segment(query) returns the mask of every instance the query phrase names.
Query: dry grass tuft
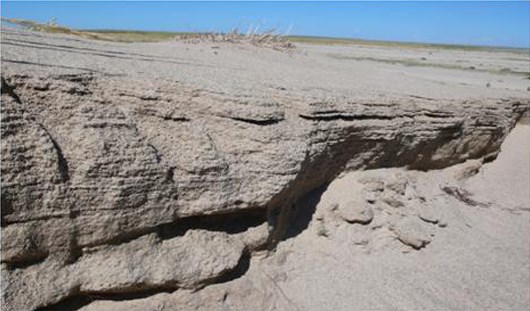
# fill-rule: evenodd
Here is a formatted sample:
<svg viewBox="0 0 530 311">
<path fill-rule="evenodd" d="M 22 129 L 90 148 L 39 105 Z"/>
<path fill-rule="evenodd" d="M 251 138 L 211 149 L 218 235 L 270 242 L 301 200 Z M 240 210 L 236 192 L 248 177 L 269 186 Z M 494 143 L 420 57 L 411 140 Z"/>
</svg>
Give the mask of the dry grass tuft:
<svg viewBox="0 0 530 311">
<path fill-rule="evenodd" d="M 58 25 L 54 19 L 46 23 L 39 23 L 34 21 L 9 18 L 2 18 L 2 21 L 8 23 L 16 25 L 28 30 L 41 32 L 69 34 L 91 39 L 122 42 L 152 42 L 163 41 L 172 39 L 192 43 L 208 42 L 221 43 L 229 43 L 250 44 L 256 46 L 268 47 L 277 50 L 289 50 L 295 47 L 293 43 L 285 36 L 280 35 L 271 30 L 265 32 L 249 31 L 245 34 L 238 31 L 237 29 L 227 33 L 220 32 L 198 33 L 153 32 L 149 31 L 109 30 L 76 30 L 63 26 Z"/>
<path fill-rule="evenodd" d="M 274 30 L 267 31 L 262 33 L 247 32 L 246 34 L 239 32 L 237 29 L 230 32 L 188 33 L 179 34 L 175 36 L 175 40 L 191 43 L 199 43 L 203 42 L 224 43 L 249 44 L 256 46 L 267 47 L 279 50 L 287 50 L 292 49 L 296 46 L 284 36 L 276 34 Z"/>
</svg>

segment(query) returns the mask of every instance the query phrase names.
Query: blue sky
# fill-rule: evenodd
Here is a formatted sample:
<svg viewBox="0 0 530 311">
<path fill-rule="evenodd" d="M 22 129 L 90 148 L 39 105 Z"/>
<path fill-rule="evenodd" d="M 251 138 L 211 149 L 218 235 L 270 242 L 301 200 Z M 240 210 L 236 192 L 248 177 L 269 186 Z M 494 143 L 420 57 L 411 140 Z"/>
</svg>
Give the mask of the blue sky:
<svg viewBox="0 0 530 311">
<path fill-rule="evenodd" d="M 291 28 L 290 34 L 342 37 L 383 40 L 522 47 L 530 47 L 530 1 L 504 2 L 243 2 L 128 2 L 123 1 L 107 2 L 27 2 L 1 1 L 2 17 L 20 18 L 46 21 L 55 17 L 59 24 L 75 28 L 94 29 L 124 29 L 178 31 L 227 31 L 235 27 L 245 31 L 251 26 L 260 25 L 260 31 L 273 28 L 282 33 Z"/>
</svg>

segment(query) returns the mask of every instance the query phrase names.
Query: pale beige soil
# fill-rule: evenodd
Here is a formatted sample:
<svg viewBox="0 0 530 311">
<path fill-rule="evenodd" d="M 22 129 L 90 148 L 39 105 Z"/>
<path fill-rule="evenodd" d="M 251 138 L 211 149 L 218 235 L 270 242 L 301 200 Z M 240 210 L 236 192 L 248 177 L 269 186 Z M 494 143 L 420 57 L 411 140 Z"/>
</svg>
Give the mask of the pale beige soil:
<svg viewBox="0 0 530 311">
<path fill-rule="evenodd" d="M 298 96 L 344 95 L 351 99 L 356 99 L 418 96 L 437 99 L 488 98 L 529 96 L 529 56 L 527 52 L 516 50 L 469 51 L 423 48 L 366 47 L 362 45 L 336 46 L 297 44 L 297 48 L 291 51 L 279 51 L 247 45 L 238 45 L 204 42 L 195 44 L 177 41 L 152 43 L 114 43 L 88 40 L 71 36 L 21 32 L 9 29 L 2 29 L 2 71 L 14 72 L 29 70 L 44 71 L 48 73 L 76 73 L 97 72 L 102 74 L 136 76 L 148 79 L 178 81 L 187 85 L 204 87 L 212 91 L 249 94 L 254 95 L 280 91 Z"/>
<path fill-rule="evenodd" d="M 66 36 L 2 29 L 2 309 L 11 310 L 288 310 L 516 310 L 530 310 L 530 125 L 513 126 L 529 104 L 528 53 L 508 50 L 465 50 L 298 44 L 293 51 L 280 51 L 249 45 L 205 42 L 111 43 Z"/>
<path fill-rule="evenodd" d="M 508 137 L 497 160 L 482 167 L 480 172 L 465 182 L 465 188 L 472 191 L 472 199 L 488 206 L 473 206 L 457 200 L 440 191 L 440 186 L 459 186 L 454 176 L 467 169 L 468 164 L 426 173 L 396 169 L 389 169 L 348 173 L 331 183 L 324 192 L 318 192 L 301 208 L 316 212 L 301 217 L 294 236 L 279 244 L 276 251 L 268 256 L 254 256 L 244 276 L 228 283 L 210 286 L 197 292 L 178 291 L 172 294 L 160 294 L 147 298 L 128 301 L 96 301 L 81 310 L 248 310 L 490 310 L 527 310 L 530 305 L 530 178 L 528 172 L 530 165 L 530 130 L 528 125 L 518 125 Z M 405 194 L 405 206 L 396 208 L 382 205 L 369 225 L 349 224 L 332 217 L 326 218 L 324 210 L 327 204 L 356 196 L 360 192 L 354 188 L 361 179 L 402 180 L 407 180 L 410 193 Z M 440 222 L 436 225 L 423 222 L 430 234 L 431 242 L 421 249 L 416 250 L 398 241 L 391 223 L 401 218 L 421 222 L 417 217 L 424 208 L 434 208 Z M 420 206 L 412 204 L 418 196 L 424 197 L 430 204 Z M 326 229 L 325 236 L 321 230 L 323 222 Z"/>
</svg>

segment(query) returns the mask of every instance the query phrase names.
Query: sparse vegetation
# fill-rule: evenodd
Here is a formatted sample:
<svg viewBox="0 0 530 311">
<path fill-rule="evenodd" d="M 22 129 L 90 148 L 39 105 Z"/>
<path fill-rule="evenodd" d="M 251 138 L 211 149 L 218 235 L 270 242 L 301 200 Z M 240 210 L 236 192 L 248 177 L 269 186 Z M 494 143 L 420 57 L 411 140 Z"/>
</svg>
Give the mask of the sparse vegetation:
<svg viewBox="0 0 530 311">
<path fill-rule="evenodd" d="M 500 70 L 478 68 L 474 66 L 469 66 L 452 64 L 448 64 L 429 62 L 425 62 L 429 59 L 425 58 L 426 59 L 421 58 L 419 61 L 414 59 L 393 59 L 372 57 L 358 56 L 347 56 L 340 54 L 335 54 L 331 53 L 327 55 L 332 58 L 339 59 L 361 61 L 368 61 L 392 64 L 398 64 L 409 67 L 434 67 L 439 68 L 472 71 L 486 72 L 499 74 L 507 74 L 522 75 L 527 76 L 530 80 L 530 72 L 512 70 L 508 68 L 504 68 Z"/>
<path fill-rule="evenodd" d="M 285 36 L 279 35 L 273 30 L 262 32 L 253 32 L 242 33 L 236 29 L 230 32 L 209 32 L 205 33 L 195 32 L 174 32 L 152 31 L 116 30 L 76 30 L 63 26 L 58 25 L 54 19 L 46 23 L 39 23 L 34 21 L 9 18 L 2 18 L 2 21 L 11 24 L 17 25 L 29 30 L 42 32 L 70 34 L 93 39 L 120 42 L 152 42 L 176 40 L 180 40 L 192 43 L 197 42 L 238 43 L 246 43 L 258 46 L 263 46 L 270 47 L 274 49 L 289 49 L 294 48 L 294 44 Z"/>
<path fill-rule="evenodd" d="M 28 20 L 24 20 L 9 18 L 2 18 L 3 22 L 15 24 L 30 30 L 45 32 L 70 34 L 100 40 L 120 42 L 149 42 L 168 41 L 176 38 L 190 40 L 222 40 L 226 41 L 247 42 L 254 44 L 278 46 L 283 47 L 291 46 L 295 43 L 301 43 L 327 45 L 358 45 L 391 47 L 412 49 L 421 48 L 455 49 L 462 50 L 508 50 L 514 52 L 528 53 L 528 49 L 506 48 L 501 48 L 481 46 L 476 46 L 422 43 L 400 42 L 371 40 L 344 38 L 338 38 L 311 36 L 287 35 L 282 35 L 276 34 L 272 31 L 251 34 L 249 33 L 244 34 L 236 30 L 228 33 L 223 33 L 179 32 L 151 31 L 95 29 L 81 30 L 76 30 L 63 26 L 58 25 L 54 20 L 47 23 L 40 23 Z"/>
<path fill-rule="evenodd" d="M 24 20 L 9 18 L 1 18 L 1 21 L 11 24 L 14 24 L 29 30 L 34 31 L 51 33 L 68 34 L 75 35 L 87 38 L 94 39 L 101 39 L 98 35 L 90 32 L 74 30 L 70 28 L 58 25 L 54 18 L 48 22 L 44 23 L 40 23 L 29 20 Z"/>
<path fill-rule="evenodd" d="M 98 35 L 100 40 L 103 40 L 117 42 L 155 42 L 168 41 L 173 40 L 178 33 L 174 32 L 156 31 L 145 31 L 123 30 L 101 30 L 83 30 Z"/>
<path fill-rule="evenodd" d="M 258 46 L 263 46 L 270 47 L 274 49 L 289 49 L 294 48 L 294 45 L 284 36 L 276 34 L 274 30 L 270 30 L 262 33 L 249 32 L 245 34 L 240 32 L 236 29 L 227 33 L 189 33 L 179 34 L 175 36 L 175 40 L 183 40 L 189 42 L 202 42 L 206 41 L 220 43 L 246 43 Z"/>
<path fill-rule="evenodd" d="M 518 48 L 499 47 L 479 46 L 466 45 L 446 44 L 425 43 L 409 42 L 387 41 L 371 40 L 348 38 L 318 37 L 319 36 L 286 36 L 290 41 L 295 42 L 312 44 L 335 45 L 361 45 L 372 46 L 389 47 L 413 49 L 435 48 L 439 49 L 462 50 L 472 51 L 477 50 L 491 51 L 492 50 L 500 50 L 519 51 L 524 53 L 528 53 L 528 49 Z"/>
</svg>

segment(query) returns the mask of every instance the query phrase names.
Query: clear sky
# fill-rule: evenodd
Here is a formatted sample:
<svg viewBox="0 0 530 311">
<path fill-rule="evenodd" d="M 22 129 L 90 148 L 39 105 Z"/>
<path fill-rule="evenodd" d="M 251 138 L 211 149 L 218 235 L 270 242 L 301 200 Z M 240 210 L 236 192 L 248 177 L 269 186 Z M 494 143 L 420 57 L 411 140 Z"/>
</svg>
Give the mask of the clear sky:
<svg viewBox="0 0 530 311">
<path fill-rule="evenodd" d="M 20 18 L 44 21 L 56 18 L 59 24 L 75 28 L 92 29 L 123 29 L 177 31 L 228 31 L 235 27 L 245 32 L 249 26 L 260 25 L 259 31 L 274 28 L 282 34 L 290 29 L 291 34 L 341 37 L 369 39 L 459 44 L 530 47 L 530 1 L 507 2 L 384 2 L 152 2 L 148 1 L 138 2 L 117 1 L 113 2 L 25 2 L 1 1 L 2 17 Z"/>
</svg>

